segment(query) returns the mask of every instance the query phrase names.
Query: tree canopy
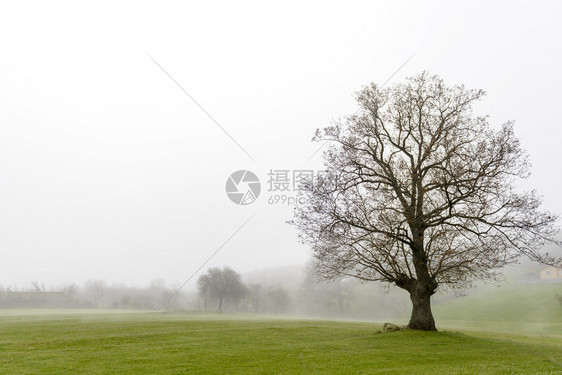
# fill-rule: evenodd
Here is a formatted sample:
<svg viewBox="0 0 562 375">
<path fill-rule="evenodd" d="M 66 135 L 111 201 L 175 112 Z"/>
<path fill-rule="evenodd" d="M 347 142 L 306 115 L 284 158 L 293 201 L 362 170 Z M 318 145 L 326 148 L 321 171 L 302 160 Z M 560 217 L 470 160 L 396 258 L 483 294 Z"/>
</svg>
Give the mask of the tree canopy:
<svg viewBox="0 0 562 375">
<path fill-rule="evenodd" d="M 205 304 L 205 310 L 207 310 L 207 305 L 208 299 L 214 299 L 218 301 L 218 311 L 223 312 L 223 304 L 225 300 L 236 303 L 248 293 L 247 288 L 241 280 L 240 274 L 229 267 L 217 268 L 219 267 L 213 267 L 208 269 L 206 273 L 200 276 L 197 283 L 199 290 L 199 294 L 203 297 Z"/>
<path fill-rule="evenodd" d="M 323 155 L 327 173 L 317 181 L 308 183 L 302 191 L 305 203 L 296 208 L 294 223 L 299 230 L 302 240 L 312 246 L 319 273 L 328 278 L 346 275 L 369 281 L 380 281 L 392 283 L 409 292 L 413 306 L 409 327 L 415 329 L 436 330 L 430 306 L 430 298 L 440 286 L 465 287 L 476 279 L 496 278 L 499 269 L 523 255 L 550 264 L 561 261 L 540 252 L 545 242 L 554 242 L 556 215 L 540 209 L 541 199 L 534 191 L 521 192 L 516 189 L 516 181 L 530 176 L 528 156 L 515 136 L 512 121 L 495 128 L 489 125 L 487 116 L 474 116 L 472 110 L 473 104 L 484 96 L 484 91 L 467 89 L 463 86 L 448 86 L 438 77 L 425 72 L 384 90 L 372 83 L 357 93 L 358 113 L 316 132 L 315 141 L 329 141 L 330 145 Z"/>
</svg>

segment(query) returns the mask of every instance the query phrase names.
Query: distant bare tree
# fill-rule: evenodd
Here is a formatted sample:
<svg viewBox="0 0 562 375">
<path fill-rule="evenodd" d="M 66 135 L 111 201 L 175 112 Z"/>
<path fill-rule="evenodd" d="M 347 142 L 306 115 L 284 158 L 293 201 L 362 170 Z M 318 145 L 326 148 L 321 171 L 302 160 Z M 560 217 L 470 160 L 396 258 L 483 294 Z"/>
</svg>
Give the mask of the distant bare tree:
<svg viewBox="0 0 562 375">
<path fill-rule="evenodd" d="M 369 281 L 381 281 L 395 284 L 409 293 L 413 307 L 408 327 L 421 330 L 436 330 L 429 299 L 440 285 L 463 287 L 477 279 L 494 278 L 498 273 L 498 269 L 512 262 L 521 254 L 551 265 L 557 260 L 539 250 L 545 242 L 554 241 L 556 215 L 540 210 L 540 198 L 533 192 L 518 193 L 514 188 L 514 182 L 529 175 L 528 159 L 513 131 L 512 123 L 506 123 L 497 130 L 490 128 L 486 117 L 473 117 L 471 106 L 485 94 L 480 90 L 468 90 L 461 86 L 446 86 L 440 78 L 423 73 L 391 88 L 382 89 L 371 83 L 356 95 L 361 111 L 347 119 L 316 133 L 316 141 L 331 141 L 331 146 L 324 154 L 327 174 L 313 184 L 309 183 L 302 192 L 307 203 L 296 208 L 294 223 L 299 230 L 303 241 L 311 245 L 322 276 L 330 278 L 346 275 Z"/>
<path fill-rule="evenodd" d="M 246 295 L 247 291 L 247 287 L 242 283 L 240 275 L 235 271 L 229 267 L 220 268 L 216 267 L 208 269 L 205 274 L 199 277 L 198 282 L 199 293 L 204 299 L 205 307 L 205 311 L 207 311 L 207 302 L 209 298 L 216 299 L 218 300 L 218 311 L 222 313 L 225 299 L 229 300 L 235 304 L 237 304 L 240 299 Z"/>
<path fill-rule="evenodd" d="M 39 285 L 39 282 L 37 281 L 33 281 L 32 283 L 35 292 L 41 292 L 45 291 L 45 289 L 44 285 Z"/>
<path fill-rule="evenodd" d="M 78 293 L 78 288 L 76 284 L 74 283 L 73 283 L 66 286 L 62 289 L 62 293 L 63 293 L 70 299 L 68 300 L 72 300 L 76 298 Z"/>
<path fill-rule="evenodd" d="M 102 280 L 89 280 L 84 283 L 87 294 L 89 294 L 95 307 L 100 309 L 102 298 L 104 297 L 107 288 L 105 282 Z"/>
<path fill-rule="evenodd" d="M 274 313 L 277 314 L 285 313 L 289 309 L 291 302 L 290 295 L 286 290 L 281 287 L 276 287 L 269 290 L 267 295 L 271 305 L 271 307 Z"/>
<path fill-rule="evenodd" d="M 343 290 L 342 285 L 343 277 L 334 277 L 327 280 L 318 276 L 315 272 L 316 266 L 315 262 L 310 262 L 305 269 L 305 277 L 302 286 L 302 292 L 305 294 L 306 304 L 319 304 L 324 308 L 324 312 L 333 315 L 335 309 L 342 317 L 345 312 L 350 306 L 349 291 Z"/>
<path fill-rule="evenodd" d="M 248 290 L 250 302 L 250 303 L 255 313 L 258 313 L 261 307 L 263 297 L 263 293 L 262 286 L 259 284 L 254 284 L 256 283 L 248 285 Z"/>
</svg>

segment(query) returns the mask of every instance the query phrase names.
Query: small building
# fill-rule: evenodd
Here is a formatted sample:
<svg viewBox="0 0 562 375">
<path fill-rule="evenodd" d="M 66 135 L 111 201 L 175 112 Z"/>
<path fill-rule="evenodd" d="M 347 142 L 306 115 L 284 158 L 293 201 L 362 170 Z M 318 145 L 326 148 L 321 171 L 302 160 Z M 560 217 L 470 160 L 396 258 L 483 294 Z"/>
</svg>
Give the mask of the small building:
<svg viewBox="0 0 562 375">
<path fill-rule="evenodd" d="M 539 276 L 540 280 L 562 280 L 562 268 L 558 268 L 553 266 L 547 266 L 539 271 Z"/>
</svg>

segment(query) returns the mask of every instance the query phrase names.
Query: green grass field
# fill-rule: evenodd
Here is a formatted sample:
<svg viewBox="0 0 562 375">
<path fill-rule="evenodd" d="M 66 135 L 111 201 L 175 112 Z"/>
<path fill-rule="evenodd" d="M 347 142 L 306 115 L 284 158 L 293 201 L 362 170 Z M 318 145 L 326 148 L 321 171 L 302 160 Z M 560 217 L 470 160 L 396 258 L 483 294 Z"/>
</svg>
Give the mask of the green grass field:
<svg viewBox="0 0 562 375">
<path fill-rule="evenodd" d="M 562 339 L 562 306 L 558 300 L 557 295 L 562 295 L 562 283 L 554 284 L 528 284 L 524 285 L 512 284 L 502 285 L 502 288 L 490 287 L 471 291 L 470 295 L 433 306 L 435 318 L 440 327 L 445 328 L 463 329 L 511 333 L 542 334 Z"/>
<path fill-rule="evenodd" d="M 562 341 L 561 337 L 536 334 L 530 335 L 464 331 L 416 332 L 408 330 L 390 333 L 375 334 L 380 325 L 374 323 L 268 319 L 237 316 L 149 313 L 106 313 L 46 311 L 8 311 L 0 312 L 0 374 L 469 374 L 562 374 Z"/>
</svg>

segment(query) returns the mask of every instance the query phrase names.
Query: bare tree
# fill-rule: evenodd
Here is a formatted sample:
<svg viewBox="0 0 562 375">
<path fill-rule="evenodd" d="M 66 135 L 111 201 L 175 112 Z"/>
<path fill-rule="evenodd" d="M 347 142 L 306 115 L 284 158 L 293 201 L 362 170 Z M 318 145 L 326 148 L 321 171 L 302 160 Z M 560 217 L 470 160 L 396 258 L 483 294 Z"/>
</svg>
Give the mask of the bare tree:
<svg viewBox="0 0 562 375">
<path fill-rule="evenodd" d="M 291 302 L 290 296 L 288 292 L 284 289 L 279 286 L 269 290 L 267 295 L 269 300 L 271 304 L 272 311 L 276 314 L 280 314 L 284 313 L 289 309 Z"/>
<path fill-rule="evenodd" d="M 84 283 L 87 295 L 89 294 L 95 307 L 99 309 L 101 306 L 102 299 L 105 295 L 107 288 L 105 281 L 101 280 L 89 280 Z"/>
<path fill-rule="evenodd" d="M 318 304 L 322 306 L 326 312 L 332 315 L 336 311 L 341 317 L 350 308 L 350 291 L 342 287 L 342 283 L 345 279 L 339 275 L 326 280 L 316 274 L 316 262 L 311 262 L 306 266 L 305 275 L 301 289 L 307 305 Z"/>
<path fill-rule="evenodd" d="M 256 314 L 258 313 L 261 307 L 263 296 L 263 292 L 261 284 L 253 283 L 254 284 L 249 284 L 248 288 L 248 292 L 251 306 Z"/>
<path fill-rule="evenodd" d="M 205 310 L 207 312 L 207 302 L 209 298 L 218 299 L 218 311 L 222 313 L 225 299 L 229 300 L 235 304 L 247 294 L 247 287 L 242 283 L 240 274 L 228 267 L 221 268 L 213 267 L 198 279 L 198 286 L 200 295 L 204 298 Z"/>
<path fill-rule="evenodd" d="M 71 283 L 63 288 L 62 291 L 68 298 L 70 300 L 75 300 L 78 294 L 78 287 L 75 283 Z"/>
<path fill-rule="evenodd" d="M 40 286 L 38 281 L 33 281 L 32 284 L 36 293 L 42 292 L 46 291 L 45 290 L 44 284 L 41 285 Z"/>
<path fill-rule="evenodd" d="M 204 299 L 203 300 L 204 312 L 208 312 L 208 306 L 209 300 L 211 297 L 211 290 L 212 280 L 209 274 L 207 273 L 208 274 L 201 275 L 198 280 L 197 285 L 198 283 L 199 294 L 200 298 Z"/>
<path fill-rule="evenodd" d="M 359 113 L 316 132 L 315 141 L 332 141 L 324 156 L 327 173 L 317 181 L 306 184 L 302 192 L 307 203 L 296 208 L 294 221 L 304 242 L 311 244 L 320 275 L 330 278 L 346 275 L 369 281 L 381 281 L 395 284 L 409 293 L 413 307 L 408 327 L 421 330 L 436 330 L 429 299 L 439 286 L 468 287 L 473 280 L 497 277 L 500 268 L 514 261 L 520 254 L 545 263 L 560 261 L 539 251 L 544 242 L 554 241 L 556 216 L 540 210 L 540 198 L 533 192 L 517 192 L 514 187 L 516 180 L 529 177 L 529 161 L 513 131 L 512 122 L 506 123 L 496 130 L 489 126 L 487 118 L 472 116 L 472 104 L 485 94 L 480 90 L 468 90 L 461 86 L 448 86 L 438 77 L 423 73 L 389 89 L 381 89 L 372 83 L 357 94 Z"/>
</svg>

